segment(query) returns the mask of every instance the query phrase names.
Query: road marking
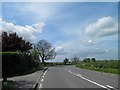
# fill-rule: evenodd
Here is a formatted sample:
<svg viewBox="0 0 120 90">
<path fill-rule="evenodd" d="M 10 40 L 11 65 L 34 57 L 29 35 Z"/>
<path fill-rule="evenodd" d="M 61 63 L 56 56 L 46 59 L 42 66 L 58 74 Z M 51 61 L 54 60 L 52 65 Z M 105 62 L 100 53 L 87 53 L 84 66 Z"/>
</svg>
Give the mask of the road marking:
<svg viewBox="0 0 120 90">
<path fill-rule="evenodd" d="M 45 79 L 41 79 L 42 83 L 44 80 Z"/>
<path fill-rule="evenodd" d="M 81 78 L 92 83 L 97 85 L 103 88 L 108 88 L 104 86 L 95 82 L 88 79 L 81 76 Z"/>
<path fill-rule="evenodd" d="M 103 88 L 107 88 L 106 89 L 108 88 L 104 86 L 95 82 L 84 77 L 80 74 L 76 74 L 72 72 L 69 72 L 71 71 L 64 69 L 67 71 L 70 73 L 71 73 L 76 76 L 81 78 L 87 81 L 99 86 Z"/>
<path fill-rule="evenodd" d="M 47 73 L 42 74 L 45 75 Z"/>
<path fill-rule="evenodd" d="M 40 84 L 39 88 L 42 88 L 42 84 Z"/>
<path fill-rule="evenodd" d="M 44 72 L 47 73 L 47 70 Z"/>
<path fill-rule="evenodd" d="M 71 70 L 68 70 L 68 72 L 72 73 Z"/>
<path fill-rule="evenodd" d="M 46 70 L 43 75 L 45 75 L 47 72 L 47 70 Z"/>
<path fill-rule="evenodd" d="M 43 77 L 44 79 L 46 72 L 47 74 L 47 70 L 46 70 L 43 75 Z M 39 88 L 42 88 L 42 84 L 40 84 Z M 43 79 L 41 79 L 41 83 L 42 82 L 45 80 Z"/>
<path fill-rule="evenodd" d="M 112 89 L 119 90 L 109 85 L 105 85 L 108 87 Z"/>
<path fill-rule="evenodd" d="M 79 77 L 82 77 L 82 75 L 80 74 L 75 74 Z"/>
</svg>

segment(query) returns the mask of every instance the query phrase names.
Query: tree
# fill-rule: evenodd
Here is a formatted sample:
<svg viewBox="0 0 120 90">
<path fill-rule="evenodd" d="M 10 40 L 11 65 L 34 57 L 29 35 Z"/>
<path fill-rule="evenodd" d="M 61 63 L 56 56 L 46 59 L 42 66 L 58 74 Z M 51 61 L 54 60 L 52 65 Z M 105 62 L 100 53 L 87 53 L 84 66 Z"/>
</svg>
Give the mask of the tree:
<svg viewBox="0 0 120 90">
<path fill-rule="evenodd" d="M 91 58 L 92 63 L 93 62 L 96 62 L 96 59 L 95 58 Z"/>
<path fill-rule="evenodd" d="M 63 62 L 66 66 L 66 63 L 68 63 L 69 59 L 67 58 L 66 57 L 63 61 Z"/>
<path fill-rule="evenodd" d="M 23 38 L 18 36 L 16 33 L 3 31 L 1 35 L 2 39 L 2 53 L 1 51 L 0 55 L 2 55 L 2 73 L 3 81 L 6 81 L 7 80 L 7 76 L 13 76 L 19 73 L 25 72 L 24 70 L 28 71 L 28 67 L 30 71 L 33 67 L 33 61 L 31 60 L 31 56 L 27 53 L 25 52 L 29 52 L 30 49 L 32 49 L 32 44 L 30 42 L 23 40 Z M 24 51 L 25 53 L 23 53 Z"/>
<path fill-rule="evenodd" d="M 54 59 L 56 55 L 55 48 L 52 48 L 52 47 L 51 43 L 50 43 L 45 40 L 40 40 L 35 47 L 36 51 L 38 52 L 43 64 L 46 65 L 45 62 L 45 60 Z"/>
<path fill-rule="evenodd" d="M 37 62 L 39 61 L 39 53 L 35 50 L 33 49 L 31 52 L 32 59 Z"/>
<path fill-rule="evenodd" d="M 22 37 L 20 37 L 15 33 L 9 33 L 5 31 L 3 32 L 2 33 L 2 51 L 4 52 L 9 51 L 13 51 L 11 52 L 15 51 L 28 52 L 31 48 L 32 50 L 32 44 L 29 42 L 22 39 Z"/>
<path fill-rule="evenodd" d="M 73 64 L 75 64 L 79 62 L 79 57 L 75 56 L 71 59 Z"/>
<path fill-rule="evenodd" d="M 90 58 L 84 58 L 83 62 L 85 63 L 90 62 Z"/>
</svg>

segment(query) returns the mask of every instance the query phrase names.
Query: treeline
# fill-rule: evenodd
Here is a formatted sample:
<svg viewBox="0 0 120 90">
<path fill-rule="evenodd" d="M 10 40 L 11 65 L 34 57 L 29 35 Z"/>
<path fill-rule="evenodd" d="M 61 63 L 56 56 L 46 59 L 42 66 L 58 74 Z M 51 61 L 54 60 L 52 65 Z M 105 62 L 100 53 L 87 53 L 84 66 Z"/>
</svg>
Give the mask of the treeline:
<svg viewBox="0 0 120 90">
<path fill-rule="evenodd" d="M 116 74 L 120 74 L 119 70 L 120 68 L 119 64 L 120 62 L 119 60 L 96 60 L 94 59 L 90 60 L 86 59 L 77 64 L 75 65 L 78 67 L 87 69 L 94 70 L 98 71 L 111 73 Z"/>
</svg>

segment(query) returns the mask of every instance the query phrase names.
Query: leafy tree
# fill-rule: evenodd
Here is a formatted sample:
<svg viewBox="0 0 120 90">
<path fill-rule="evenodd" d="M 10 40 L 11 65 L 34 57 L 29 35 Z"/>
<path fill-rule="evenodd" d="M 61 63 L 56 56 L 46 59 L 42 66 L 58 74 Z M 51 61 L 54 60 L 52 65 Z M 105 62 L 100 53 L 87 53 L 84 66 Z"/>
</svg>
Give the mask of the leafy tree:
<svg viewBox="0 0 120 90">
<path fill-rule="evenodd" d="M 29 42 L 22 39 L 22 37 L 20 37 L 15 33 L 9 33 L 5 31 L 3 32 L 2 33 L 2 51 L 4 52 L 9 51 L 13 51 L 11 52 L 15 51 L 28 52 L 31 48 L 32 50 L 32 44 Z"/>
<path fill-rule="evenodd" d="M 83 62 L 85 63 L 90 62 L 90 58 L 84 58 Z"/>
<path fill-rule="evenodd" d="M 39 54 L 36 50 L 32 50 L 31 53 L 32 59 L 36 61 L 36 62 L 40 61 L 39 58 Z"/>
<path fill-rule="evenodd" d="M 97 60 L 95 58 L 91 58 L 91 61 L 94 62 Z"/>
<path fill-rule="evenodd" d="M 43 64 L 46 65 L 45 60 L 54 59 L 56 55 L 55 48 L 52 48 L 51 42 L 50 44 L 48 41 L 44 40 L 40 40 L 35 47 L 36 51 L 38 52 Z"/>
<path fill-rule="evenodd" d="M 66 63 L 68 63 L 69 59 L 67 58 L 66 57 L 63 61 L 63 62 L 66 66 Z"/>
</svg>

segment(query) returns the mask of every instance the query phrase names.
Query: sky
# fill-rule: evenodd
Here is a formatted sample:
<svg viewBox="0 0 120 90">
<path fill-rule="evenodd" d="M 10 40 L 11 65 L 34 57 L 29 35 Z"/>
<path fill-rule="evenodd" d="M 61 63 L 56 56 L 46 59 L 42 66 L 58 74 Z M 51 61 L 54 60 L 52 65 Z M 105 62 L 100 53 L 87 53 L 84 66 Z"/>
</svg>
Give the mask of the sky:
<svg viewBox="0 0 120 90">
<path fill-rule="evenodd" d="M 79 57 L 82 61 L 85 57 L 94 57 L 101 60 L 104 59 L 118 59 L 118 3 L 116 2 L 3 2 L 2 5 L 2 16 L 0 16 L 0 23 L 2 23 L 2 27 L 0 27 L 0 30 L 5 30 L 10 31 L 17 32 L 19 36 L 24 37 L 22 38 L 33 43 L 37 43 L 39 40 L 44 39 L 51 43 L 56 50 L 57 54 L 56 58 L 51 61 L 63 61 L 63 59 L 67 57 L 71 58 L 75 56 Z"/>
</svg>

